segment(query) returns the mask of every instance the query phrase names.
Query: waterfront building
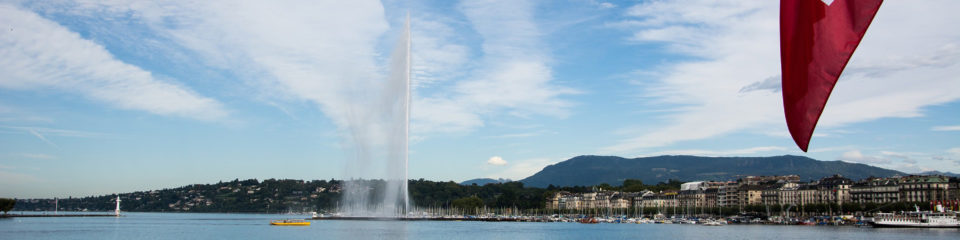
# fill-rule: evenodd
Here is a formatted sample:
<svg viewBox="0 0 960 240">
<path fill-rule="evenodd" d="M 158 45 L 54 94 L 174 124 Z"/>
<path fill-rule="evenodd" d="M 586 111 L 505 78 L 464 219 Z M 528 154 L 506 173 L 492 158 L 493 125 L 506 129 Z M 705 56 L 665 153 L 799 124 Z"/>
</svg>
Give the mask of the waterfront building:
<svg viewBox="0 0 960 240">
<path fill-rule="evenodd" d="M 797 191 L 799 196 L 799 205 L 818 204 L 820 198 L 815 184 L 804 184 L 799 186 Z"/>
<path fill-rule="evenodd" d="M 581 209 L 584 207 L 581 195 L 564 191 L 559 191 L 554 194 L 552 198 L 547 200 L 547 209 Z"/>
<path fill-rule="evenodd" d="M 783 176 L 747 176 L 740 179 L 739 181 L 741 185 L 760 185 L 768 183 L 779 182 L 798 182 L 801 178 L 797 175 L 785 175 Z"/>
<path fill-rule="evenodd" d="M 841 204 L 846 202 L 850 202 L 850 196 L 849 192 L 852 181 L 849 179 L 839 175 L 835 175 L 820 180 L 817 185 L 820 199 L 818 203 L 829 204 Z"/>
<path fill-rule="evenodd" d="M 671 208 L 681 212 L 692 213 L 718 207 L 739 207 L 742 211 L 745 206 L 758 205 L 796 206 L 802 209 L 804 205 L 816 204 L 873 203 L 882 204 L 896 202 L 922 202 L 939 203 L 950 209 L 960 209 L 960 182 L 957 178 L 941 176 L 914 176 L 883 178 L 869 178 L 855 182 L 840 175 L 836 175 L 801 184 L 797 175 L 786 176 L 746 176 L 737 181 L 723 182 L 701 181 L 683 183 L 678 191 L 665 191 L 659 192 L 645 191 L 636 193 L 607 191 L 598 188 L 588 193 L 572 193 L 565 191 L 557 192 L 547 199 L 545 204 L 548 209 L 623 209 L 635 207 L 656 208 Z"/>
<path fill-rule="evenodd" d="M 679 201 L 679 195 L 677 191 L 665 191 L 660 193 L 649 195 L 643 195 L 642 206 L 646 208 L 672 208 L 680 206 Z"/>
<path fill-rule="evenodd" d="M 762 194 L 765 186 L 759 185 L 748 185 L 746 186 L 741 186 L 738 193 L 739 197 L 739 203 L 741 208 L 745 206 L 752 205 L 760 205 L 763 203 L 762 198 Z"/>
<path fill-rule="evenodd" d="M 640 194 L 639 193 L 621 192 L 616 192 L 610 199 L 611 208 L 620 209 L 624 209 L 633 207 L 633 199 L 637 198 Z"/>
<path fill-rule="evenodd" d="M 738 194 L 739 190 L 739 184 L 736 182 L 728 182 L 718 187 L 718 205 L 721 207 L 730 207 L 739 206 L 739 198 Z"/>
<path fill-rule="evenodd" d="M 780 188 L 778 192 L 779 204 L 784 206 L 793 205 L 800 205 L 800 198 L 798 188 L 799 185 L 795 183 L 791 183 Z"/>
<path fill-rule="evenodd" d="M 850 201 L 854 203 L 882 203 L 899 202 L 899 189 L 898 184 L 899 178 L 869 178 L 857 182 L 852 185 L 850 191 L 851 198 Z"/>
<path fill-rule="evenodd" d="M 949 180 L 946 176 L 908 176 L 900 178 L 899 187 L 899 197 L 902 201 L 913 202 L 926 202 L 948 200 Z"/>
<path fill-rule="evenodd" d="M 761 201 L 763 205 L 779 205 L 780 203 L 780 187 L 773 185 L 775 186 L 770 186 L 763 189 L 762 188 L 761 197 Z"/>
</svg>

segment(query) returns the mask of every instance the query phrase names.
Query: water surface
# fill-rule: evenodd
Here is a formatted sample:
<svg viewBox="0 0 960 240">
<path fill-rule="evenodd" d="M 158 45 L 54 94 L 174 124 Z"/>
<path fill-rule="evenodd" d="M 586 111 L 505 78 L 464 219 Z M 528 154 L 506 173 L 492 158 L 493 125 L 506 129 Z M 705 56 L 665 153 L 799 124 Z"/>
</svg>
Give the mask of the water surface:
<svg viewBox="0 0 960 240">
<path fill-rule="evenodd" d="M 719 239 L 868 239 L 872 240 L 895 239 L 960 239 L 960 229 L 875 229 L 870 227 L 737 225 L 714 227 L 695 225 L 665 224 L 595 224 L 559 223 L 472 222 L 404 221 L 314 221 L 310 227 L 270 226 L 269 221 L 274 219 L 297 218 L 306 218 L 306 215 L 228 214 L 170 213 L 126 213 L 121 217 L 66 217 L 44 218 L 10 218 L 0 219 L 0 239 L 441 239 L 445 240 L 454 239 Z"/>
</svg>

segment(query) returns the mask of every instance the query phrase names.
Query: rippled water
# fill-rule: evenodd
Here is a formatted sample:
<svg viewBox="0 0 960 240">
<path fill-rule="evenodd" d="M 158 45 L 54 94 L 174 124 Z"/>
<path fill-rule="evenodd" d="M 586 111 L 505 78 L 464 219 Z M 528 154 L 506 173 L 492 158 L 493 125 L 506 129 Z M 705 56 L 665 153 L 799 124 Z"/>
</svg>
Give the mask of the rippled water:
<svg viewBox="0 0 960 240">
<path fill-rule="evenodd" d="M 160 213 L 127 213 L 122 217 L 50 218 L 10 218 L 0 219 L 0 239 L 770 239 L 955 239 L 960 239 L 960 229 L 876 229 L 869 227 L 734 225 L 715 227 L 673 224 L 614 224 L 470 222 L 392 221 L 313 221 L 311 226 L 301 227 L 269 226 L 269 220 L 277 219 L 309 217 L 303 215 L 225 214 Z"/>
</svg>

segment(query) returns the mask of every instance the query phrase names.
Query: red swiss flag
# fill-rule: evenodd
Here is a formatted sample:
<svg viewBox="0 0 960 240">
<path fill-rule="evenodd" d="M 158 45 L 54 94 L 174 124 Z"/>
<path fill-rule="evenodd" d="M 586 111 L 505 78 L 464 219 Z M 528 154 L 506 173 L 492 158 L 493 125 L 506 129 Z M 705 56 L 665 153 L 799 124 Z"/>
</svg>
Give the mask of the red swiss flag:
<svg viewBox="0 0 960 240">
<path fill-rule="evenodd" d="M 782 88 L 785 114 L 789 131 L 797 145 L 806 153 L 812 133 L 836 82 L 854 51 L 860 42 L 883 0 L 781 0 L 780 28 L 781 40 Z"/>
</svg>

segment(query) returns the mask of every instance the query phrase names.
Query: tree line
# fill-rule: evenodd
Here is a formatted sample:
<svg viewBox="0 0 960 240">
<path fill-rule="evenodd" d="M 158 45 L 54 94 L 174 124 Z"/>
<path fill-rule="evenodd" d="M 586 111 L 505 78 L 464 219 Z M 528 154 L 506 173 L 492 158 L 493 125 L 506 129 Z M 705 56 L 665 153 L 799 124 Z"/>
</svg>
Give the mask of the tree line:
<svg viewBox="0 0 960 240">
<path fill-rule="evenodd" d="M 61 211 L 112 211 L 116 205 L 115 200 L 119 195 L 123 211 L 150 212 L 286 212 L 335 211 L 341 200 L 341 190 L 344 180 L 315 180 L 311 181 L 284 179 L 245 180 L 236 179 L 232 181 L 223 181 L 213 184 L 196 184 L 167 189 L 85 197 L 71 197 L 56 199 L 16 199 L 16 207 L 10 206 L 13 211 L 54 211 L 55 205 Z M 645 185 L 638 180 L 627 180 L 620 187 L 611 185 L 558 187 L 552 185 L 545 188 L 528 187 L 520 182 L 495 183 L 482 185 L 463 185 L 450 181 L 433 181 L 421 179 L 408 181 L 410 195 L 414 205 L 423 208 L 484 208 L 543 209 L 548 198 L 558 191 L 587 192 L 600 188 L 612 190 L 633 191 L 641 189 L 658 190 L 679 188 L 679 181 L 673 181 L 651 185 Z M 384 180 L 352 180 L 372 182 L 367 185 L 377 188 L 386 185 Z M 375 188 L 370 194 L 378 192 Z"/>
</svg>

